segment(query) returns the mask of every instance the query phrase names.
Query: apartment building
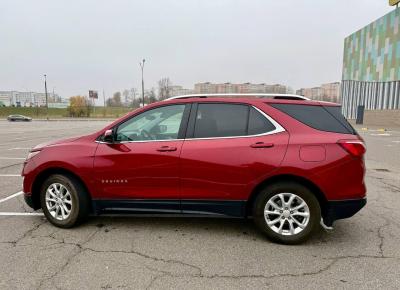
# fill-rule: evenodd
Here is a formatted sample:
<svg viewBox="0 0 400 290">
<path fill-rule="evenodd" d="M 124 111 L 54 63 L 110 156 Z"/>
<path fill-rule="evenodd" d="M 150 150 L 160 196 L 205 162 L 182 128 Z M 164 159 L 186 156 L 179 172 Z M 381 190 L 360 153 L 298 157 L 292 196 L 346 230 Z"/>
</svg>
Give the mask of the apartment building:
<svg viewBox="0 0 400 290">
<path fill-rule="evenodd" d="M 194 88 L 195 93 L 227 93 L 225 94 L 234 93 L 287 93 L 287 87 L 283 85 L 279 84 L 270 85 L 263 83 L 259 84 L 247 83 L 236 84 L 228 82 L 226 83 L 214 83 L 207 82 L 203 83 L 195 83 Z"/>
<path fill-rule="evenodd" d="M 304 96 L 314 100 L 327 101 L 331 102 L 340 103 L 340 82 L 334 82 L 330 83 L 322 84 L 322 85 L 318 87 L 306 88 L 302 88 L 296 91 L 296 94 Z"/>
<path fill-rule="evenodd" d="M 188 89 L 181 87 L 183 86 L 176 85 L 174 85 L 169 87 L 169 96 L 175 96 L 184 95 L 193 94 L 194 92 L 194 90 L 192 89 Z"/>
<path fill-rule="evenodd" d="M 323 93 L 323 100 L 331 102 L 340 103 L 340 82 L 335 82 L 331 83 L 323 84 L 321 86 Z"/>
</svg>

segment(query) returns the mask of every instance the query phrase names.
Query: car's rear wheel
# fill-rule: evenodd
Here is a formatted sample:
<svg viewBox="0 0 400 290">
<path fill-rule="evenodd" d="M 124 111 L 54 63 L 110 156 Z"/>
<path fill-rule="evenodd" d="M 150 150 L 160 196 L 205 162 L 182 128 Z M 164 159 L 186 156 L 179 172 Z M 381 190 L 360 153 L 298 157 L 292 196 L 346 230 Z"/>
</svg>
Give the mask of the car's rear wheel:
<svg viewBox="0 0 400 290">
<path fill-rule="evenodd" d="M 79 223 L 83 222 L 88 215 L 89 209 L 89 198 L 85 188 L 82 186 L 81 182 L 72 176 L 57 174 L 55 174 L 48 177 L 41 187 L 40 196 L 41 207 L 47 219 L 54 225 L 63 228 L 69 228 L 79 224 Z"/>
<path fill-rule="evenodd" d="M 306 241 L 319 226 L 321 215 L 321 211 L 319 203 L 314 194 L 306 187 L 300 184 L 293 182 L 280 182 L 265 187 L 259 194 L 256 199 L 253 209 L 253 216 L 256 224 L 266 235 L 270 239 L 277 242 L 285 244 L 297 244 Z"/>
</svg>

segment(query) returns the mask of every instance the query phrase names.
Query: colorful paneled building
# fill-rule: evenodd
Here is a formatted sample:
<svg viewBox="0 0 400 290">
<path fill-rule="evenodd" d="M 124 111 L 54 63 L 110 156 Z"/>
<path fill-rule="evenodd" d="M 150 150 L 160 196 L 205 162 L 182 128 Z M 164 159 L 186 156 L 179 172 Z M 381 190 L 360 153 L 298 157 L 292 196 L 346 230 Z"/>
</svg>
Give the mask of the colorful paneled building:
<svg viewBox="0 0 400 290">
<path fill-rule="evenodd" d="M 341 93 L 343 112 L 346 117 L 351 118 L 356 118 L 358 106 L 363 105 L 366 110 L 393 109 L 400 109 L 400 8 L 398 8 L 345 38 L 344 43 L 343 66 Z"/>
</svg>

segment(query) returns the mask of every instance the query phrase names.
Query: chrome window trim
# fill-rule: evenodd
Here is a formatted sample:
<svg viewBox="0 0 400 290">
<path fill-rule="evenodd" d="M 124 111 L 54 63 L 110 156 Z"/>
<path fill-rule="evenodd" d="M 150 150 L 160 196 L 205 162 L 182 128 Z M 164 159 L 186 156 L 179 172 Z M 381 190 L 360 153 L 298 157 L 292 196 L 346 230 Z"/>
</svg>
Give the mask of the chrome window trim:
<svg viewBox="0 0 400 290">
<path fill-rule="evenodd" d="M 157 142 L 166 142 L 179 141 L 183 141 L 188 139 L 166 139 L 164 140 L 144 140 L 128 141 L 124 141 L 113 143 L 106 142 L 97 140 L 94 142 L 101 144 L 117 144 L 134 143 L 140 143 Z"/>
<path fill-rule="evenodd" d="M 247 138 L 258 137 L 276 134 L 279 133 L 286 131 L 280 124 L 271 117 L 264 112 L 258 108 L 252 105 L 246 105 L 253 108 L 259 112 L 276 127 L 275 128 L 274 130 L 263 133 L 251 135 L 234 136 L 216 137 L 193 138 L 177 139 L 155 140 L 149 140 L 127 141 L 123 141 L 116 143 L 110 143 L 96 140 L 95 142 L 97 143 L 104 144 L 117 144 L 134 143 L 157 142 L 163 142 L 182 141 L 205 140 L 224 139 L 243 138 Z"/>
<path fill-rule="evenodd" d="M 194 138 L 188 138 L 184 140 L 190 140 L 188 141 L 196 140 L 203 140 L 222 139 L 243 138 L 248 138 L 265 136 L 275 134 L 286 131 L 278 122 L 255 106 L 249 105 L 249 106 L 253 108 L 259 112 L 276 127 L 275 128 L 274 130 L 263 133 L 250 135 L 234 136 L 218 137 L 214 137 Z"/>
</svg>

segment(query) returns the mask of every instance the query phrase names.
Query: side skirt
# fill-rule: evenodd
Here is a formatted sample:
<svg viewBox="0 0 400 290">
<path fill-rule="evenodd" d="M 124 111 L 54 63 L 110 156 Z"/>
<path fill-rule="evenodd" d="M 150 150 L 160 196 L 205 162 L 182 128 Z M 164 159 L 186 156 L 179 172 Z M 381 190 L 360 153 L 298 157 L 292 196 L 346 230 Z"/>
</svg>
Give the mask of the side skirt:
<svg viewBox="0 0 400 290">
<path fill-rule="evenodd" d="M 93 209 L 95 214 L 109 213 L 156 214 L 178 214 L 201 215 L 210 215 L 236 217 L 244 217 L 246 201 L 240 200 L 155 200 L 133 199 L 116 199 L 114 200 L 98 199 L 92 201 Z"/>
</svg>

